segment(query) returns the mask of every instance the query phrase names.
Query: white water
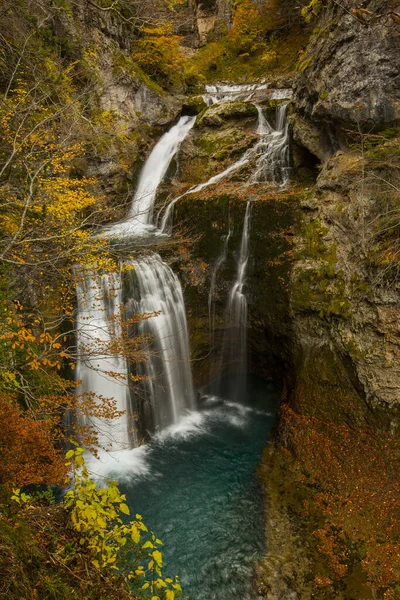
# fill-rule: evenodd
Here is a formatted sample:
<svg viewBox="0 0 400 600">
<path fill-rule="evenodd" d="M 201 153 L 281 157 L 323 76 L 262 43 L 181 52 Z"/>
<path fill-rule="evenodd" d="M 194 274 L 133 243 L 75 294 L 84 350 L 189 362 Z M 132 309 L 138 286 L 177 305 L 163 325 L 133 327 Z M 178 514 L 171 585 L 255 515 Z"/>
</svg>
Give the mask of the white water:
<svg viewBox="0 0 400 600">
<path fill-rule="evenodd" d="M 135 269 L 131 275 L 134 280 L 134 291 L 128 305 L 132 314 L 161 311 L 158 316 L 139 322 L 139 333 L 151 336 L 148 359 L 138 365 L 138 372 L 146 377 L 143 388 L 144 393 L 143 404 L 140 412 L 144 415 L 147 426 L 153 425 L 152 429 L 160 430 L 167 426 L 177 423 L 186 410 L 195 408 L 195 402 L 191 371 L 188 335 L 185 308 L 182 290 L 179 280 L 170 267 L 163 262 L 159 255 L 155 254 L 142 258 L 134 263 Z"/>
<path fill-rule="evenodd" d="M 258 182 L 269 182 L 273 184 L 277 184 L 283 187 L 287 186 L 290 180 L 289 131 L 287 117 L 287 103 L 283 103 L 276 108 L 276 120 L 275 127 L 271 127 L 264 115 L 262 108 L 258 105 L 259 121 L 258 131 L 259 137 L 259 141 L 256 147 L 257 159 L 255 172 L 251 178 L 251 183 Z"/>
<path fill-rule="evenodd" d="M 217 103 L 228 100 L 235 100 L 249 102 L 264 99 L 291 99 L 293 92 L 291 89 L 270 89 L 268 83 L 263 84 L 253 84 L 233 85 L 219 84 L 206 86 L 206 93 L 202 96 L 208 106 Z"/>
<path fill-rule="evenodd" d="M 122 282 L 120 276 L 97 273 L 89 274 L 78 268 L 81 275 L 77 277 L 78 314 L 77 319 L 79 358 L 77 368 L 77 378 L 82 381 L 78 393 L 89 394 L 98 405 L 104 399 L 114 398 L 118 411 L 125 411 L 125 415 L 112 421 L 88 416 L 87 421 L 98 431 L 100 446 L 113 451 L 121 451 L 138 443 L 138 435 L 133 423 L 130 393 L 128 384 L 130 367 L 148 377 L 144 385 L 146 405 L 140 416 L 142 429 L 161 428 L 176 422 L 187 408 L 194 408 L 194 396 L 189 357 L 189 347 L 184 303 L 180 283 L 169 267 L 157 256 L 136 261 L 134 275 L 137 290 L 133 292 L 138 299 L 135 304 L 135 313 L 161 311 L 160 315 L 147 321 L 142 321 L 139 326 L 140 333 L 148 333 L 153 337 L 152 348 L 144 365 L 128 365 L 127 359 L 115 354 L 115 348 L 111 348 L 112 342 L 121 335 L 118 318 L 122 305 Z M 194 125 L 195 117 L 185 116 L 161 138 L 152 151 L 143 168 L 129 214 L 126 220 L 106 228 L 103 233 L 113 240 L 131 235 L 134 239 L 148 238 L 151 233 L 161 234 L 152 224 L 153 210 L 157 190 L 182 142 Z"/>
<path fill-rule="evenodd" d="M 251 226 L 252 201 L 248 201 L 246 206 L 239 257 L 238 256 L 236 278 L 229 293 L 225 314 L 226 327 L 223 340 L 217 379 L 213 386 L 217 394 L 221 394 L 221 383 L 223 379 L 223 371 L 227 368 L 230 373 L 229 380 L 229 397 L 236 401 L 245 394 L 245 387 L 247 364 L 247 327 L 248 307 L 247 300 L 244 290 L 246 279 L 249 256 L 249 242 Z"/>
<path fill-rule="evenodd" d="M 114 399 L 117 411 L 127 411 L 129 401 L 128 366 L 125 358 L 112 352 L 111 343 L 121 336 L 119 321 L 119 312 L 121 304 L 121 283 L 120 274 L 104 274 L 100 275 L 81 268 L 76 268 L 78 309 L 77 324 L 77 347 L 79 359 L 77 366 L 76 377 L 81 383 L 77 391 L 80 394 L 88 394 L 92 396 L 95 403 L 100 404 L 103 399 Z M 129 448 L 135 440 L 135 430 L 126 415 L 112 420 L 103 419 L 87 415 L 83 422 L 97 430 L 100 446 L 116 451 Z"/>
<path fill-rule="evenodd" d="M 229 241 L 232 234 L 233 230 L 230 225 L 228 233 L 223 239 L 223 247 L 222 251 L 220 255 L 217 259 L 214 265 L 211 273 L 210 284 L 210 288 L 208 298 L 209 325 L 210 331 L 210 336 L 211 346 L 213 345 L 214 337 L 215 313 L 215 307 L 213 302 L 215 285 L 218 272 L 222 266 L 225 262 L 227 257 L 228 247 Z"/>
<path fill-rule="evenodd" d="M 179 200 L 187 195 L 197 193 L 208 187 L 217 183 L 232 173 L 240 169 L 247 164 L 256 156 L 256 167 L 255 172 L 250 179 L 249 183 L 268 182 L 275 185 L 279 185 L 283 188 L 289 184 L 290 178 L 289 131 L 288 123 L 286 117 L 288 103 L 283 103 L 277 107 L 275 128 L 268 123 L 261 106 L 255 105 L 258 112 L 258 120 L 257 131 L 259 138 L 255 146 L 249 149 L 234 163 L 226 169 L 203 183 L 191 187 L 183 194 L 172 200 L 167 207 L 159 225 L 161 232 L 167 235 L 171 234 L 173 212 L 174 206 Z"/>
<path fill-rule="evenodd" d="M 240 372 L 244 373 L 246 364 L 246 342 L 247 320 L 247 299 L 243 291 L 246 280 L 246 275 L 249 256 L 249 242 L 252 204 L 250 200 L 247 203 L 244 221 L 240 252 L 238 262 L 236 280 L 233 285 L 229 295 L 228 304 L 228 320 L 232 328 L 238 332 L 238 339 L 239 343 L 237 348 Z"/>
<path fill-rule="evenodd" d="M 172 128 L 163 135 L 153 149 L 145 163 L 139 179 L 138 186 L 130 210 L 126 219 L 109 227 L 105 231 L 107 235 L 114 238 L 130 236 L 137 237 L 146 236 L 150 233 L 158 233 L 153 224 L 153 210 L 158 188 L 166 173 L 182 142 L 194 125 L 196 117 L 184 116 Z"/>
</svg>

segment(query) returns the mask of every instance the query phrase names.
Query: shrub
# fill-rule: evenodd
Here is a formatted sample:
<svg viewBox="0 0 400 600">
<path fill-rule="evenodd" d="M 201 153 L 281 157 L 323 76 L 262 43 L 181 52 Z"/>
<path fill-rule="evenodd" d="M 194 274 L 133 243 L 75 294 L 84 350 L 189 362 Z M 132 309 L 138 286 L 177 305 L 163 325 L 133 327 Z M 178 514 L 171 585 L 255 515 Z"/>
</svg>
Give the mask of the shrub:
<svg viewBox="0 0 400 600">
<path fill-rule="evenodd" d="M 137 514 L 134 520 L 127 522 L 123 520 L 123 516 L 129 516 L 130 510 L 126 502 L 126 496 L 121 493 L 115 481 L 108 481 L 106 486 L 97 490 L 96 483 L 90 480 L 83 456 L 83 448 L 67 451 L 67 467 L 72 466 L 73 486 L 66 494 L 65 505 L 71 509 L 71 524 L 80 537 L 79 544 L 89 552 L 91 563 L 103 578 L 110 582 L 115 578 L 130 582 L 133 588 L 144 598 L 149 597 L 153 600 L 173 600 L 182 594 L 182 590 L 177 578 L 163 578 L 162 573 L 163 556 L 159 548 L 163 544 L 153 532 L 149 532 L 143 521 L 141 515 Z"/>
</svg>

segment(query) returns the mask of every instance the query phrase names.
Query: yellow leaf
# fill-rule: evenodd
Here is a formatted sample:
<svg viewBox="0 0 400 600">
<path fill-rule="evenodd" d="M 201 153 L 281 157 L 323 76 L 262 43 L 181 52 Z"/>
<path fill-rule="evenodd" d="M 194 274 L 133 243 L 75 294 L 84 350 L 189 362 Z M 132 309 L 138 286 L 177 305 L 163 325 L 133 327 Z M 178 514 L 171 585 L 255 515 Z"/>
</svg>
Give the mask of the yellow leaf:
<svg viewBox="0 0 400 600">
<path fill-rule="evenodd" d="M 127 515 L 131 514 L 130 513 L 129 507 L 126 504 L 122 503 L 121 503 L 119 507 L 121 512 Z"/>
<path fill-rule="evenodd" d="M 170 590 L 166 590 L 166 600 L 173 600 L 175 599 L 175 595 L 174 591 Z"/>
<path fill-rule="evenodd" d="M 162 566 L 162 554 L 160 551 L 156 550 L 154 551 L 153 551 L 152 555 L 157 564 L 161 569 Z"/>
</svg>

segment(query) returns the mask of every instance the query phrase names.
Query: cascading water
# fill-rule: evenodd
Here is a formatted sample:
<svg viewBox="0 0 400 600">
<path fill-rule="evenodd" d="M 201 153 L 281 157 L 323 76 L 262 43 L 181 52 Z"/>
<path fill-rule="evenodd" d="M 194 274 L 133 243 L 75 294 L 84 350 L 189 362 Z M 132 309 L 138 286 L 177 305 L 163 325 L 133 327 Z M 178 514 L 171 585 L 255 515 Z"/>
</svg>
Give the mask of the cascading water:
<svg viewBox="0 0 400 600">
<path fill-rule="evenodd" d="M 125 358 L 115 353 L 113 342 L 121 336 L 119 321 L 119 314 L 121 303 L 121 281 L 120 274 L 106 274 L 100 275 L 79 267 L 76 274 L 78 307 L 77 328 L 77 338 L 78 360 L 76 376 L 81 383 L 77 393 L 92 394 L 94 401 L 98 403 L 105 399 L 114 399 L 117 411 L 126 411 L 126 415 L 110 420 L 101 419 L 94 417 L 86 417 L 85 423 L 96 429 L 101 446 L 113 450 L 120 450 L 128 448 L 136 441 L 135 429 L 128 419 L 129 388 L 128 381 L 128 366 Z"/>
<path fill-rule="evenodd" d="M 221 358 L 222 362 L 220 371 L 222 375 L 224 362 L 227 365 L 231 374 L 229 378 L 229 396 L 237 400 L 245 394 L 245 388 L 247 365 L 247 299 L 244 292 L 249 256 L 249 240 L 251 225 L 251 218 L 252 202 L 248 200 L 246 208 L 244 220 L 240 251 L 237 266 L 237 275 L 229 294 L 226 311 L 226 331 L 224 337 Z M 219 391 L 221 379 L 217 383 L 217 391 Z"/>
<path fill-rule="evenodd" d="M 255 172 L 250 179 L 249 183 L 267 182 L 284 187 L 288 185 L 290 178 L 289 131 L 286 115 L 288 103 L 283 103 L 277 107 L 276 122 L 275 129 L 270 125 L 265 117 L 262 107 L 255 103 L 258 113 L 258 121 L 257 132 L 260 138 L 255 145 L 249 149 L 234 163 L 205 182 L 191 187 L 183 194 L 172 200 L 167 207 L 160 221 L 159 227 L 162 233 L 170 235 L 172 228 L 172 219 L 174 206 L 184 196 L 197 193 L 208 187 L 217 183 L 239 169 L 248 164 L 257 156 Z M 271 97 L 275 91 L 277 98 L 286 98 L 292 90 L 271 90 Z M 248 91 L 253 86 L 226 86 L 226 88 L 236 90 L 243 87 Z M 265 89 L 262 85 L 253 89 L 253 91 Z M 223 100 L 214 99 L 215 103 Z M 240 92 L 231 92 L 235 94 Z"/>
<path fill-rule="evenodd" d="M 147 406 L 151 406 L 148 425 L 145 418 L 142 427 L 150 429 L 154 426 L 160 428 L 175 422 L 182 415 L 185 408 L 193 408 L 194 398 L 189 359 L 189 347 L 184 304 L 179 281 L 159 257 L 136 261 L 135 279 L 139 292 L 139 298 L 136 304 L 137 313 L 161 311 L 160 315 L 144 322 L 142 329 L 152 334 L 155 353 L 149 353 L 145 368 L 139 366 L 149 378 L 146 384 Z M 102 419 L 92 419 L 92 423 L 99 433 L 99 440 L 102 446 L 114 450 L 128 448 L 137 443 L 137 435 L 132 432 L 131 406 L 129 397 L 127 360 L 110 352 L 112 338 L 118 337 L 116 316 L 121 312 L 123 288 L 120 278 L 115 282 L 113 276 L 97 273 L 77 278 L 78 312 L 78 346 L 82 349 L 79 353 L 77 376 L 81 382 L 79 392 L 94 395 L 98 400 L 115 398 L 118 410 L 127 411 L 124 416 L 109 422 Z M 194 124 L 195 118 L 185 116 L 161 138 L 154 148 L 144 166 L 128 218 L 105 229 L 104 234 L 113 240 L 130 236 L 136 238 L 147 236 L 155 229 L 151 224 L 156 192 L 182 142 Z M 97 281 L 99 288 L 96 295 L 92 293 Z M 115 286 L 115 295 L 111 295 L 112 280 Z M 109 352 L 106 356 L 101 349 L 106 346 Z M 87 355 L 82 351 L 87 347 Z"/>
<path fill-rule="evenodd" d="M 128 303 L 128 313 L 139 314 L 161 311 L 157 317 L 140 321 L 138 325 L 139 334 L 150 335 L 151 339 L 148 359 L 138 364 L 138 373 L 146 377 L 143 383 L 143 407 L 138 409 L 148 427 L 160 430 L 167 426 L 178 422 L 186 410 L 195 408 L 195 402 L 191 371 L 189 346 L 185 307 L 180 282 L 169 266 L 164 263 L 158 254 L 143 257 L 134 264 L 135 269 L 128 273 L 131 285 Z"/>
<path fill-rule="evenodd" d="M 103 339 L 97 328 L 104 330 L 104 341 L 108 342 L 120 333 L 107 327 L 106 316 L 110 315 L 113 324 L 122 303 L 128 315 L 160 311 L 159 316 L 138 322 L 134 331 L 152 339 L 147 359 L 130 366 L 114 357 L 103 368 L 125 375 L 146 375 L 140 392 L 133 396 L 133 409 L 142 419 L 142 430 L 156 431 L 149 446 L 118 453 L 100 465 L 103 475 L 117 476 L 123 483 L 132 514 L 140 512 L 148 526 L 164 540 L 165 574 L 179 573 L 186 594 L 193 600 L 231 600 L 255 600 L 257 593 L 253 586 L 255 564 L 264 550 L 262 495 L 256 475 L 256 467 L 273 421 L 270 410 L 275 408 L 278 394 L 261 383 L 246 377 L 247 300 L 245 290 L 249 253 L 252 201 L 247 201 L 236 276 L 229 294 L 226 311 L 227 329 L 221 354 L 229 361 L 229 375 L 219 381 L 218 393 L 223 397 L 204 396 L 200 409 L 196 411 L 191 372 L 186 318 L 181 286 L 177 277 L 157 254 L 136 258 L 133 270 L 124 272 L 122 284 L 114 284 L 117 292 L 110 303 L 106 286 L 112 287 L 105 275 L 93 276 L 101 282 L 95 311 L 85 291 L 80 292 L 80 329 L 84 331 L 88 313 L 94 313 L 92 335 L 80 336 L 81 341 Z M 170 135 L 166 134 L 154 149 L 144 167 L 131 210 L 126 220 L 106 229 L 109 237 L 150 238 L 150 234 L 161 231 L 154 227 L 153 210 L 156 192 L 180 143 L 193 125 L 195 119 L 185 118 Z M 187 193 L 195 193 L 219 181 L 245 164 L 255 161 L 258 169 L 263 152 L 268 150 L 267 138 L 280 128 L 269 127 L 263 112 L 259 108 L 258 143 L 227 169 L 204 183 L 190 189 Z M 82 352 L 79 370 L 85 388 L 109 396 L 118 395 L 117 388 L 108 388 L 98 371 L 106 357 L 100 344 L 97 355 L 86 358 Z M 227 256 L 231 232 L 230 226 L 220 255 L 216 260 L 212 274 L 209 301 L 210 326 L 214 323 L 213 300 L 217 274 Z M 169 229 L 175 199 L 164 214 L 160 228 L 165 234 Z M 256 102 L 260 89 L 242 89 L 234 93 L 245 93 L 248 100 Z M 123 417 L 121 439 L 129 441 L 128 417 Z M 118 407 L 130 407 L 126 392 L 118 397 Z M 231 93 L 226 90 L 213 90 L 215 95 Z"/>
<path fill-rule="evenodd" d="M 106 235 L 114 238 L 130 236 L 139 237 L 147 236 L 150 232 L 157 233 L 156 229 L 153 225 L 153 211 L 157 190 L 165 175 L 182 142 L 191 130 L 195 122 L 195 117 L 183 116 L 170 130 L 163 135 L 153 149 L 146 162 L 140 176 L 137 189 L 127 217 L 124 221 L 112 225 L 105 230 Z"/>
<path fill-rule="evenodd" d="M 290 177 L 289 136 L 289 131 L 287 119 L 287 103 L 282 103 L 277 107 L 275 128 L 272 128 L 266 119 L 260 106 L 257 106 L 259 117 L 259 124 L 258 128 L 259 140 L 256 148 L 256 152 L 258 156 L 256 163 L 256 169 L 254 174 L 251 178 L 251 182 L 269 182 L 273 184 L 278 184 L 284 187 L 289 183 Z"/>
<path fill-rule="evenodd" d="M 222 252 L 216 261 L 212 270 L 210 281 L 210 287 L 208 299 L 209 324 L 210 332 L 210 345 L 213 346 L 214 335 L 215 315 L 215 309 L 213 301 L 214 297 L 214 292 L 216 280 L 218 272 L 222 266 L 225 262 L 227 257 L 228 247 L 229 241 L 233 231 L 230 227 L 227 235 L 223 239 L 223 247 Z"/>
<path fill-rule="evenodd" d="M 162 137 L 156 145 L 146 162 L 139 180 L 138 187 L 128 217 L 142 224 L 148 224 L 152 222 L 153 208 L 157 189 L 164 177 L 173 158 L 176 154 L 181 144 L 193 126 L 196 118 L 185 116 L 180 119 L 178 123 L 167 132 Z"/>
<path fill-rule="evenodd" d="M 206 93 L 202 96 L 207 106 L 229 100 L 235 100 L 249 102 L 258 101 L 262 99 L 290 99 L 293 93 L 291 89 L 277 89 L 269 88 L 269 84 L 266 83 L 262 84 L 255 84 L 229 85 L 225 84 L 209 85 L 206 86 Z"/>
</svg>

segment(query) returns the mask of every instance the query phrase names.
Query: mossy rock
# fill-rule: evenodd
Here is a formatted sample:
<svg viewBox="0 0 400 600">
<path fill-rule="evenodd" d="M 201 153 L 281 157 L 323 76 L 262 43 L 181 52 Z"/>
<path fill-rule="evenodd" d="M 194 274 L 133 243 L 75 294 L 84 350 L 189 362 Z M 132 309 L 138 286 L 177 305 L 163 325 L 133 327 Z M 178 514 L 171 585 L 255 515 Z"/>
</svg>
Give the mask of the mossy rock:
<svg viewBox="0 0 400 600">
<path fill-rule="evenodd" d="M 196 145 L 211 158 L 218 160 L 222 160 L 230 156 L 240 155 L 256 142 L 257 136 L 247 133 L 241 129 L 235 128 L 230 128 L 220 131 L 211 131 L 201 134 L 196 141 Z"/>
<path fill-rule="evenodd" d="M 196 115 L 204 111 L 207 107 L 206 103 L 201 95 L 196 95 L 198 96 L 193 96 L 185 98 L 182 108 L 182 112 L 189 115 Z"/>
<path fill-rule="evenodd" d="M 198 117 L 196 123 L 198 127 L 210 126 L 211 127 L 218 127 L 231 120 L 239 120 L 257 118 L 258 112 L 254 104 L 240 101 L 226 101 L 211 106 L 204 110 Z"/>
</svg>

